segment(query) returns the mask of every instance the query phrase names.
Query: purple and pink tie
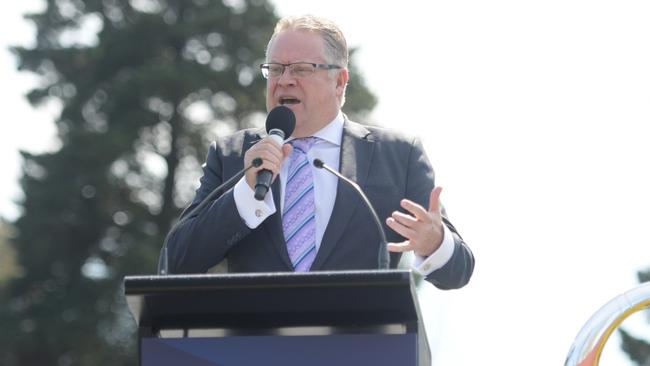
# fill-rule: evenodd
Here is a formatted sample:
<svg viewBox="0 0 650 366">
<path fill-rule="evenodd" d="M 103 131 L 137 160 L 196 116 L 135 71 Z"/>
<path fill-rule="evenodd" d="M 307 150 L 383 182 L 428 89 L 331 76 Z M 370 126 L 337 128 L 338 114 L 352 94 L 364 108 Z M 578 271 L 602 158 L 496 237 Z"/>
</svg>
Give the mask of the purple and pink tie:
<svg viewBox="0 0 650 366">
<path fill-rule="evenodd" d="M 316 232 L 314 190 L 312 168 L 307 156 L 309 149 L 317 142 L 318 138 L 313 137 L 295 139 L 290 142 L 293 147 L 290 157 L 287 182 L 285 190 L 284 205 L 282 216 L 283 230 L 289 256 L 296 272 L 304 272 L 309 271 L 316 255 L 316 247 L 315 236 Z"/>
</svg>

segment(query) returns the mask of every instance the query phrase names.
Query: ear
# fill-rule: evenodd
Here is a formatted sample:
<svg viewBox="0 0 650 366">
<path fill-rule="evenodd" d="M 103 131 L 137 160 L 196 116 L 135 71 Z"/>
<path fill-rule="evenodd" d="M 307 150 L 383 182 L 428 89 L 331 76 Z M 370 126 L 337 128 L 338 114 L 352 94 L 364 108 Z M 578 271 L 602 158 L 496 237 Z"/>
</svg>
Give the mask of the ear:
<svg viewBox="0 0 650 366">
<path fill-rule="evenodd" d="M 337 94 L 342 96 L 344 92 L 346 87 L 349 80 L 349 73 L 347 68 L 344 68 L 339 70 L 337 74 L 336 81 Z"/>
</svg>

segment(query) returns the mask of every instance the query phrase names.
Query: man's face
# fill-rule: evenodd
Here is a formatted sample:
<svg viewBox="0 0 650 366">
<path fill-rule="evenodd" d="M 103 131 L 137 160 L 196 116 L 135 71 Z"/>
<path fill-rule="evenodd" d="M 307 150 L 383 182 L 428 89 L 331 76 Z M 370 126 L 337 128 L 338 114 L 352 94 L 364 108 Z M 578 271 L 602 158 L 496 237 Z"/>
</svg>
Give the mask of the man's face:
<svg viewBox="0 0 650 366">
<path fill-rule="evenodd" d="M 271 77 L 267 80 L 267 88 L 266 105 L 268 111 L 279 105 L 284 105 L 290 108 L 296 116 L 296 127 L 292 136 L 297 137 L 309 136 L 318 131 L 334 119 L 339 109 L 339 101 L 344 92 L 348 78 L 347 69 L 330 71 L 318 69 L 311 75 L 303 77 L 293 75 L 287 67 L 281 76 Z M 315 33 L 304 31 L 287 30 L 279 33 L 271 43 L 268 50 L 267 62 L 286 64 L 301 62 L 321 64 L 326 64 L 323 40 Z"/>
</svg>

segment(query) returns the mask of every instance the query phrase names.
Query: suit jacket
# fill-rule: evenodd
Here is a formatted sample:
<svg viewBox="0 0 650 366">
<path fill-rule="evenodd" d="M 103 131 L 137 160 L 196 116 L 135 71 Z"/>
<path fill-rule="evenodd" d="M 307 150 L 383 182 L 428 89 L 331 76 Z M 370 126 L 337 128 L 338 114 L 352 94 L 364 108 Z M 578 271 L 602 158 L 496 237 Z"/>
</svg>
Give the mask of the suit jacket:
<svg viewBox="0 0 650 366">
<path fill-rule="evenodd" d="M 242 169 L 244 152 L 266 134 L 261 129 L 246 129 L 212 143 L 209 149 L 196 197 L 182 215 L 192 214 L 169 236 L 168 244 L 169 273 L 203 273 L 227 257 L 229 272 L 258 272 L 293 271 L 283 234 L 280 212 L 276 212 L 255 229 L 248 228 L 241 218 L 236 207 L 232 188 L 198 212 L 191 212 L 213 189 Z M 401 209 L 399 203 L 402 198 L 409 198 L 427 208 L 434 183 L 434 173 L 418 139 L 408 137 L 382 128 L 366 126 L 345 119 L 340 156 L 340 172 L 360 185 L 383 221 L 394 211 Z M 332 214 L 311 270 L 331 270 L 376 269 L 380 237 L 372 217 L 355 191 L 346 184 L 339 182 Z M 473 255 L 456 230 L 443 213 L 443 222 L 451 230 L 454 240 L 454 252 L 449 262 L 425 278 L 441 289 L 460 288 L 468 282 L 474 267 Z M 272 188 L 276 207 L 280 207 L 280 192 L 279 179 L 275 179 Z M 405 240 L 384 224 L 384 230 L 389 242 Z M 400 257 L 399 253 L 391 253 L 391 268 L 396 267 Z M 330 174 L 323 171 L 318 174 Z"/>
</svg>

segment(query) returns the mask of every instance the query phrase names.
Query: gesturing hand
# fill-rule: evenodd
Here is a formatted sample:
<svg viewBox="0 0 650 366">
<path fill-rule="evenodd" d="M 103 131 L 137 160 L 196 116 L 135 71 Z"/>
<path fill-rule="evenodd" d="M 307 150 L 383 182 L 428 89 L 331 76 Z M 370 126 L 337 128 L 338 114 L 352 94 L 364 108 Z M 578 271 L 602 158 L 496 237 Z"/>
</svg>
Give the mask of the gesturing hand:
<svg viewBox="0 0 650 366">
<path fill-rule="evenodd" d="M 441 187 L 435 187 L 431 192 L 429 202 L 429 206 L 428 210 L 413 201 L 406 199 L 401 200 L 401 207 L 408 211 L 411 215 L 396 211 L 386 220 L 387 225 L 396 232 L 408 240 L 398 243 L 388 243 L 388 250 L 392 252 L 397 252 L 414 251 L 415 254 L 426 257 L 431 255 L 441 245 L 443 238 L 443 226 L 440 205 L 440 199 Z"/>
</svg>

